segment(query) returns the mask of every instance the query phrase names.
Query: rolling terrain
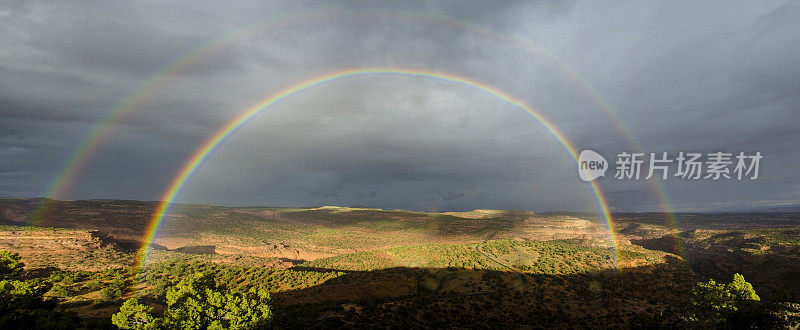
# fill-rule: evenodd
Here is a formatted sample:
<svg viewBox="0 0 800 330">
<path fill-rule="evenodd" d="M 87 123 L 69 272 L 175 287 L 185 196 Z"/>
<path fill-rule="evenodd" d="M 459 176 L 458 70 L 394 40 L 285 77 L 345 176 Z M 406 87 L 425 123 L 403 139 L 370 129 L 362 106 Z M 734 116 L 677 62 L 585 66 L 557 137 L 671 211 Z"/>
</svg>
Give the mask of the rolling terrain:
<svg viewBox="0 0 800 330">
<path fill-rule="evenodd" d="M 557 327 L 561 326 L 618 327 L 653 324 L 664 326 L 680 322 L 693 284 L 712 278 L 725 282 L 735 273 L 741 273 L 751 282 L 764 303 L 800 302 L 800 213 L 745 214 L 676 214 L 644 213 L 615 215 L 618 246 L 614 250 L 604 221 L 593 214 L 564 213 L 542 214 L 524 211 L 484 210 L 438 213 L 331 206 L 304 208 L 253 207 L 226 207 L 202 205 L 174 205 L 154 242 L 143 270 L 132 267 L 150 218 L 158 203 L 114 200 L 58 201 L 35 199 L 1 199 L 0 204 L 0 249 L 18 253 L 27 266 L 17 277 L 53 285 L 48 295 L 58 299 L 58 310 L 75 313 L 86 327 L 108 327 L 111 316 L 127 297 L 141 296 L 152 306 L 164 306 L 164 288 L 189 275 L 200 272 L 212 274 L 223 283 L 238 287 L 264 287 L 271 292 L 278 327 L 371 327 L 508 326 Z M 44 200 L 49 206 L 43 211 L 36 211 Z"/>
</svg>

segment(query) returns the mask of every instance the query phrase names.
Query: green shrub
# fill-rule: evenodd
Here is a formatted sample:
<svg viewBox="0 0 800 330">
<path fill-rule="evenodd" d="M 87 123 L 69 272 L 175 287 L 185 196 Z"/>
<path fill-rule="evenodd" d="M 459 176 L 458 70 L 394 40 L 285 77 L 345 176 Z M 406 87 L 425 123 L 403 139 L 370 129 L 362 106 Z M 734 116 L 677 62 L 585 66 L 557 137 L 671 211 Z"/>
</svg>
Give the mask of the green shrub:
<svg viewBox="0 0 800 330">
<path fill-rule="evenodd" d="M 699 282 L 691 291 L 690 301 L 691 305 L 691 309 L 689 317 L 690 321 L 709 324 L 717 324 L 723 321 L 734 312 L 745 305 L 754 302 L 760 301 L 759 296 L 755 292 L 751 284 L 745 281 L 743 276 L 737 273 L 733 277 L 733 281 L 727 284 L 717 283 L 712 279 L 706 282 Z"/>
<path fill-rule="evenodd" d="M 163 317 L 152 316 L 150 307 L 142 304 L 135 299 L 128 299 L 118 313 L 112 315 L 112 323 L 121 329 L 148 329 L 163 328 L 202 329 L 249 329 L 264 328 L 272 322 L 272 312 L 269 304 L 271 300 L 267 291 L 263 289 L 252 289 L 245 293 L 232 291 L 221 285 L 217 285 L 212 275 L 200 273 L 181 281 L 177 285 L 170 287 L 166 294 L 167 304 Z"/>
<path fill-rule="evenodd" d="M 8 251 L 4 250 L 0 250 L 0 278 L 10 275 L 14 275 L 18 273 L 23 269 L 24 265 L 20 260 L 20 256 L 16 253 L 12 253 Z"/>
</svg>

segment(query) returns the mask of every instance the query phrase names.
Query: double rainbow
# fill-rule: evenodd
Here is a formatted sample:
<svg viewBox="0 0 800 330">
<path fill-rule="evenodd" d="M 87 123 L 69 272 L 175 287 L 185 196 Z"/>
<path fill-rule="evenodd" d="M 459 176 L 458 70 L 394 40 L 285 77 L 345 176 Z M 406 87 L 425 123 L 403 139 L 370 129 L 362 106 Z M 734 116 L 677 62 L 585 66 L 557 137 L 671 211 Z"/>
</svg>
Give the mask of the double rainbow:
<svg viewBox="0 0 800 330">
<path fill-rule="evenodd" d="M 250 120 L 259 114 L 286 99 L 318 86 L 335 81 L 353 77 L 387 75 L 433 79 L 476 88 L 497 97 L 505 102 L 530 114 L 546 128 L 559 142 L 569 154 L 577 164 L 578 156 L 575 148 L 557 127 L 540 113 L 520 100 L 513 97 L 495 88 L 467 78 L 438 72 L 387 68 L 364 68 L 330 73 L 292 86 L 263 100 L 240 114 L 225 125 L 215 133 L 199 148 L 183 166 L 162 197 L 159 205 L 146 231 L 143 245 L 137 257 L 136 266 L 141 268 L 145 263 L 149 249 L 174 200 L 184 186 L 191 177 L 203 164 L 206 159 L 229 137 Z M 605 200 L 596 182 L 590 182 L 591 186 L 602 214 L 607 225 L 610 238 L 613 245 L 615 265 L 619 258 L 617 249 L 618 243 L 615 233 L 612 218 Z"/>
<path fill-rule="evenodd" d="M 445 16 L 411 12 L 376 10 L 358 11 L 335 9 L 323 9 L 302 12 L 270 18 L 214 39 L 176 59 L 157 72 L 143 85 L 121 101 L 102 117 L 100 121 L 74 151 L 44 192 L 43 197 L 62 198 L 76 181 L 91 159 L 102 147 L 119 123 L 123 122 L 127 115 L 140 106 L 149 96 L 159 92 L 175 76 L 186 70 L 206 56 L 223 50 L 226 44 L 259 31 L 290 27 L 327 18 L 341 18 L 354 19 L 373 18 L 429 22 L 458 29 L 499 42 L 512 45 L 553 65 L 597 105 L 613 122 L 624 136 L 630 147 L 639 152 L 643 150 L 623 121 L 604 98 L 584 79 L 575 71 L 554 55 L 535 46 L 523 38 L 514 35 L 500 34 L 470 22 Z M 494 95 L 530 113 L 555 135 L 571 156 L 575 158 L 575 150 L 551 123 L 523 103 L 493 88 L 461 77 L 428 71 L 394 70 L 377 68 L 345 71 L 325 75 L 291 87 L 261 102 L 230 122 L 207 141 L 181 170 L 177 177 L 172 181 L 146 233 L 145 247 L 151 242 L 171 203 L 181 188 L 203 161 L 225 138 L 259 112 L 286 98 L 318 85 L 335 80 L 360 75 L 394 74 L 438 79 L 475 87 Z M 667 213 L 669 224 L 672 228 L 678 228 L 673 213 L 672 205 L 659 179 L 654 179 L 652 188 L 659 199 L 661 208 Z M 606 203 L 597 186 L 592 184 L 598 203 L 607 223 L 614 243 L 613 227 Z M 35 225 L 46 216 L 50 205 L 49 201 L 43 201 L 32 216 L 30 222 Z M 679 246 L 682 255 L 684 250 Z"/>
</svg>

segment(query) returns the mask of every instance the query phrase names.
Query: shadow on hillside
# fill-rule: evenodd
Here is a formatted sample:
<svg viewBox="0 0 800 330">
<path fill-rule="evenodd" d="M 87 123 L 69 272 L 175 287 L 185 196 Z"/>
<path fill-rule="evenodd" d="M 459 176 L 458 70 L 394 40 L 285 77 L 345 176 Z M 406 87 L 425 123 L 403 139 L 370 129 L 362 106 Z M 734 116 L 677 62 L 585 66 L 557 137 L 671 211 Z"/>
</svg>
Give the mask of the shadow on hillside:
<svg viewBox="0 0 800 330">
<path fill-rule="evenodd" d="M 797 285 L 800 281 L 800 253 L 796 251 L 790 251 L 782 245 L 771 246 L 763 245 L 764 241 L 763 237 L 746 237 L 744 233 L 735 231 L 718 234 L 702 241 L 695 240 L 692 231 L 674 235 L 666 235 L 658 238 L 635 240 L 630 240 L 634 244 L 652 250 L 658 250 L 682 256 L 691 269 L 705 278 L 712 278 L 718 281 L 729 282 L 733 273 L 740 273 L 756 288 L 762 300 L 787 301 L 800 301 L 800 289 Z"/>
<path fill-rule="evenodd" d="M 680 262 L 669 261 L 662 264 L 633 268 L 569 275 L 526 274 L 527 281 L 521 279 L 520 274 L 508 271 L 480 270 L 457 268 L 390 268 L 371 271 L 357 271 L 307 267 L 293 267 L 297 271 L 338 272 L 342 275 L 311 287 L 272 294 L 279 328 L 382 327 L 416 328 L 433 327 L 468 327 L 473 328 L 522 326 L 539 327 L 604 327 L 625 326 L 629 320 L 650 319 L 657 314 L 665 321 L 678 314 L 687 302 L 689 289 L 699 280 Z"/>
<path fill-rule="evenodd" d="M 156 202 L 148 202 L 117 200 L 89 200 L 65 201 L 40 198 L 33 199 L 8 199 L 0 201 L 0 221 L 7 224 L 20 225 L 33 225 L 41 227 L 50 227 L 97 230 L 107 235 L 118 237 L 138 238 L 143 236 L 152 215 L 160 204 Z"/>
<path fill-rule="evenodd" d="M 675 235 L 665 235 L 659 238 L 643 239 L 632 239 L 630 240 L 632 244 L 641 246 L 647 249 L 652 250 L 656 250 L 674 254 L 677 255 L 682 255 L 682 250 L 681 245 L 685 243 L 681 238 Z"/>
<path fill-rule="evenodd" d="M 12 276 L 8 276 L 7 279 L 16 280 L 27 280 L 39 278 L 44 278 L 48 277 L 53 274 L 62 271 L 55 267 L 44 267 L 41 268 L 26 269 L 20 273 Z"/>
<path fill-rule="evenodd" d="M 160 203 L 123 200 L 89 200 L 67 201 L 38 199 L 25 199 L 0 200 L 0 224 L 95 230 L 107 238 L 117 240 L 121 249 L 132 250 L 140 247 L 152 218 Z M 444 237 L 463 235 L 483 236 L 489 233 L 511 231 L 534 213 L 522 211 L 506 211 L 497 217 L 475 218 L 465 218 L 444 214 L 430 214 L 406 211 L 372 210 L 353 210 L 346 212 L 309 209 L 305 211 L 284 213 L 282 217 L 292 220 L 329 228 L 337 228 L 355 226 L 375 226 L 381 230 L 393 230 L 424 229 L 437 236 Z M 174 204 L 171 209 L 171 216 L 160 229 L 161 234 L 192 233 L 200 231 L 226 231 L 230 229 L 230 220 L 235 219 L 239 222 L 274 222 L 274 218 L 245 212 L 240 212 L 233 208 L 215 206 Z"/>
<path fill-rule="evenodd" d="M 210 255 L 216 254 L 216 246 L 212 245 L 193 245 L 189 246 L 185 246 L 176 248 L 172 250 L 177 252 L 193 254 Z"/>
</svg>

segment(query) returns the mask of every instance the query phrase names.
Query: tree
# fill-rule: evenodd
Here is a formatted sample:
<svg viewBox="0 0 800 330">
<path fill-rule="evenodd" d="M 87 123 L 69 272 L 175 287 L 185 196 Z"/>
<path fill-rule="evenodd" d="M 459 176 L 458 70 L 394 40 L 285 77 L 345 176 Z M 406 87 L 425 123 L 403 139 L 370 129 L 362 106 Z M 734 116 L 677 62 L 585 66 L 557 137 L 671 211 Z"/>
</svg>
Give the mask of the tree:
<svg viewBox="0 0 800 330">
<path fill-rule="evenodd" d="M 121 306 L 120 311 L 112 316 L 112 323 L 121 329 L 157 329 L 160 327 L 159 320 L 151 315 L 152 307 L 142 304 L 136 299 L 133 298 L 128 300 Z"/>
<path fill-rule="evenodd" d="M 691 291 L 690 301 L 692 306 L 693 312 L 690 317 L 691 320 L 698 321 L 702 319 L 709 320 L 715 320 L 720 319 L 723 315 L 736 310 L 732 294 L 726 289 L 724 284 L 716 283 L 712 278 L 707 282 L 699 282 Z"/>
<path fill-rule="evenodd" d="M 733 281 L 726 286 L 726 288 L 732 295 L 737 304 L 742 305 L 740 304 L 749 301 L 760 301 L 760 297 L 755 293 L 755 291 L 750 283 L 746 282 L 743 276 L 737 273 L 733 277 Z"/>
<path fill-rule="evenodd" d="M 159 328 L 163 327 L 185 329 L 252 329 L 265 327 L 272 321 L 272 312 L 269 305 L 270 301 L 269 293 L 263 289 L 253 289 L 245 293 L 228 290 L 225 286 L 218 285 L 211 275 L 200 273 L 181 281 L 176 285 L 170 288 L 166 294 L 167 306 L 163 316 L 159 318 L 152 315 L 149 308 L 132 299 L 127 300 L 121 310 L 112 317 L 112 322 L 117 326 L 124 329 L 138 329 Z"/>
<path fill-rule="evenodd" d="M 102 302 L 107 302 L 112 301 L 121 297 L 125 294 L 127 284 L 124 279 L 116 279 L 112 284 L 107 287 L 100 290 L 99 295 Z"/>
<path fill-rule="evenodd" d="M 760 301 L 751 284 L 745 281 L 742 275 L 736 273 L 733 277 L 733 281 L 727 284 L 717 283 L 712 279 L 707 282 L 699 282 L 691 291 L 690 301 L 691 305 L 691 311 L 689 319 L 695 322 L 702 322 L 719 323 L 738 309 L 750 303 Z"/>
<path fill-rule="evenodd" d="M 79 324 L 75 313 L 63 313 L 55 311 L 56 301 L 51 299 L 44 299 L 43 294 L 51 289 L 49 285 L 34 285 L 27 281 L 3 280 L 0 283 L 0 329 L 20 329 L 24 328 L 45 329 L 69 329 L 76 328 Z"/>
<path fill-rule="evenodd" d="M 117 288 L 113 287 L 107 287 L 100 290 L 99 295 L 100 299 L 104 301 L 110 301 L 119 298 L 123 295 L 123 292 Z"/>
<path fill-rule="evenodd" d="M 24 268 L 24 263 L 20 262 L 20 256 L 16 253 L 12 253 L 8 251 L 4 250 L 0 250 L 0 278 L 9 275 L 14 275 L 20 272 Z"/>
</svg>

